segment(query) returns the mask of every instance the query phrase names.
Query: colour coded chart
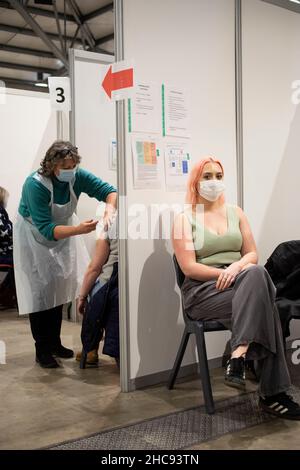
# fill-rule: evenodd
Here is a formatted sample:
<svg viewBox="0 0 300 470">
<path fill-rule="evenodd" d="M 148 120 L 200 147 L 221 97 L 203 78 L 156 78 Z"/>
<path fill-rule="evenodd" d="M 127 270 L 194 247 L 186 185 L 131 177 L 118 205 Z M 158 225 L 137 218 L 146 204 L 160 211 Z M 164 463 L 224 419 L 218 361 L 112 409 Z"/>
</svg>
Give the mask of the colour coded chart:
<svg viewBox="0 0 300 470">
<path fill-rule="evenodd" d="M 156 165 L 157 163 L 156 144 L 153 142 L 145 142 L 137 141 L 136 143 L 136 147 L 138 159 L 138 163 L 144 165 Z"/>
<path fill-rule="evenodd" d="M 165 147 L 165 169 L 166 185 L 168 190 L 183 190 L 185 187 L 187 181 L 187 177 L 190 169 L 190 153 L 188 148 L 188 144 L 184 142 L 168 142 Z"/>
<path fill-rule="evenodd" d="M 157 188 L 161 187 L 161 176 L 162 172 L 160 167 L 159 154 L 160 154 L 156 140 L 150 140 L 137 138 L 132 141 L 133 168 L 134 180 L 134 184 L 136 188 Z"/>
</svg>

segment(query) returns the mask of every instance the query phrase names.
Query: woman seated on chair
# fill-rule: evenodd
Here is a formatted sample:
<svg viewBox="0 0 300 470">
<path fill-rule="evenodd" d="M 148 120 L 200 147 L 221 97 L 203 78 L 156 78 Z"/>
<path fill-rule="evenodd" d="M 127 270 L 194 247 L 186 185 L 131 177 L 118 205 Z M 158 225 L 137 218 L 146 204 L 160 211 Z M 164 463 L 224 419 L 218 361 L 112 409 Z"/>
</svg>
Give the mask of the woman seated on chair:
<svg viewBox="0 0 300 470">
<path fill-rule="evenodd" d="M 7 206 L 9 195 L 8 191 L 4 188 L 0 186 L 0 264 L 7 273 L 5 278 L 1 285 L 0 300 L 2 307 L 6 308 L 17 307 L 15 284 L 13 265 L 13 239 L 12 235 L 13 231 L 13 225 L 9 218 L 7 211 Z"/>
<path fill-rule="evenodd" d="M 260 380 L 259 386 L 260 406 L 266 411 L 281 417 L 291 419 L 300 419 L 300 408 L 287 393 L 291 384 L 284 351 L 281 327 L 275 301 L 275 288 L 265 268 L 257 264 L 258 260 L 255 242 L 247 219 L 242 209 L 237 206 L 225 203 L 224 192 L 224 172 L 222 163 L 210 157 L 198 162 L 192 169 L 187 190 L 185 211 L 176 217 L 173 229 L 173 244 L 177 260 L 185 276 L 182 288 L 183 301 L 186 313 L 192 320 L 216 320 L 232 330 L 231 345 L 231 357 L 228 361 L 225 374 L 225 384 L 245 390 L 245 359 L 255 360 L 259 370 Z"/>
</svg>

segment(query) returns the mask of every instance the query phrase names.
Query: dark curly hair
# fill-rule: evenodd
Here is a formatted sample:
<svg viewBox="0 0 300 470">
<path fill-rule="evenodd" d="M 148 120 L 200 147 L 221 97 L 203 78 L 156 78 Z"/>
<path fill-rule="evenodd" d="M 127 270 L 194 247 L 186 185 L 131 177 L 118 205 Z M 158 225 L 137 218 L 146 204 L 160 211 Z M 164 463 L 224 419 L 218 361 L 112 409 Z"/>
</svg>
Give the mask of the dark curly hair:
<svg viewBox="0 0 300 470">
<path fill-rule="evenodd" d="M 50 147 L 47 151 L 43 159 L 40 164 L 40 168 L 37 173 L 47 177 L 52 176 L 54 172 L 55 165 L 65 159 L 73 159 L 74 163 L 79 164 L 81 160 L 77 147 L 73 146 L 71 142 L 60 140 L 56 140 Z"/>
</svg>

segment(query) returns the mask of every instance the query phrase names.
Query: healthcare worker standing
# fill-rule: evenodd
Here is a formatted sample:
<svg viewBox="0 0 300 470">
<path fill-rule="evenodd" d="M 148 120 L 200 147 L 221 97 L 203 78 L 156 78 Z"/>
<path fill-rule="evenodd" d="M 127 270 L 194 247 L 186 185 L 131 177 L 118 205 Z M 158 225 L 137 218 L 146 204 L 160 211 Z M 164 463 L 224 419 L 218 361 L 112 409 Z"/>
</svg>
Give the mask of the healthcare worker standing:
<svg viewBox="0 0 300 470">
<path fill-rule="evenodd" d="M 13 245 L 15 273 L 18 303 L 20 315 L 29 314 L 31 329 L 36 348 L 36 360 L 42 367 L 54 368 L 59 366 L 54 356 L 68 358 L 73 357 L 73 351 L 62 346 L 60 336 L 63 304 L 73 301 L 77 296 L 89 261 L 89 256 L 81 235 L 95 230 L 98 221 L 92 220 L 80 223 L 75 213 L 79 196 L 83 192 L 100 201 L 106 202 L 104 217 L 104 224 L 109 225 L 116 207 L 117 196 L 115 188 L 87 171 L 77 167 L 81 159 L 76 148 L 70 142 L 56 141 L 48 150 L 42 162 L 39 170 L 27 177 L 23 186 L 17 220 L 14 226 Z"/>
</svg>

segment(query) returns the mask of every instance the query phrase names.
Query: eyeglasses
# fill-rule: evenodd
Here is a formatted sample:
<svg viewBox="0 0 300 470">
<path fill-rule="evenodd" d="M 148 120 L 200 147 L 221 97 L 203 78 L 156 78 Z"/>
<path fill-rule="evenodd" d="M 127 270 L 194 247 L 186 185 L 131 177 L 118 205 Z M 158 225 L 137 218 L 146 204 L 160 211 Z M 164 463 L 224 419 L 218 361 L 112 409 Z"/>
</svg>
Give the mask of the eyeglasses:
<svg viewBox="0 0 300 470">
<path fill-rule="evenodd" d="M 74 155 L 78 155 L 78 147 L 74 147 L 76 146 L 72 147 L 69 147 L 57 152 L 56 155 L 59 155 L 64 158 L 69 154 Z"/>
</svg>

